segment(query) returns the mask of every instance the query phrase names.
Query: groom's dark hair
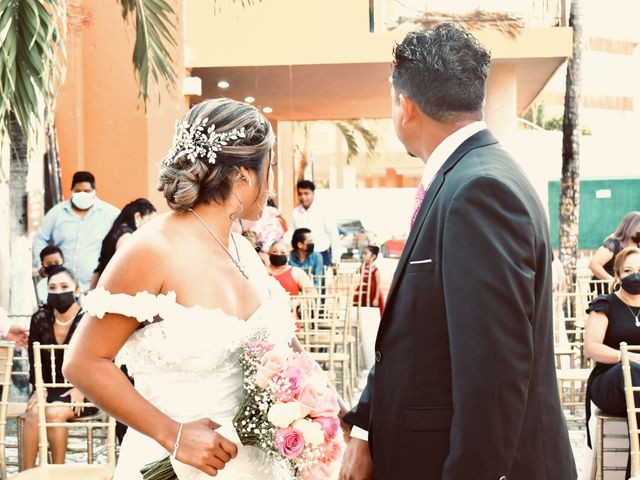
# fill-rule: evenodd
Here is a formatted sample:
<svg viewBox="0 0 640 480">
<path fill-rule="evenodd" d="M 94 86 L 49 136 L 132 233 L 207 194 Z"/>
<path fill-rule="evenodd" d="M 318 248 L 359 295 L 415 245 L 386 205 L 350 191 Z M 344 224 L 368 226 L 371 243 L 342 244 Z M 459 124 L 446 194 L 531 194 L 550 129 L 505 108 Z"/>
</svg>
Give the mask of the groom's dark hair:
<svg viewBox="0 0 640 480">
<path fill-rule="evenodd" d="M 456 120 L 461 113 L 482 113 L 486 80 L 490 65 L 490 53 L 469 33 L 451 24 L 437 25 L 434 30 L 410 32 L 401 43 L 396 45 L 393 52 L 393 61 L 392 82 L 396 97 L 393 101 L 398 101 L 398 94 L 406 95 L 412 99 L 426 115 L 437 121 L 448 122 Z"/>
</svg>

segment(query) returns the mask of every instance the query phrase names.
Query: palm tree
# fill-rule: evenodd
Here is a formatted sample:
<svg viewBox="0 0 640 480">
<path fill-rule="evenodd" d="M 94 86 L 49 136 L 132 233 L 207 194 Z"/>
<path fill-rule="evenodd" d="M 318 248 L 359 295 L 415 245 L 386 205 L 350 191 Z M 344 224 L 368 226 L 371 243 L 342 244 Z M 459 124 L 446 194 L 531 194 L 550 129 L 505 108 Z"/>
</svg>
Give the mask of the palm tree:
<svg viewBox="0 0 640 480">
<path fill-rule="evenodd" d="M 575 269 L 577 257 L 578 241 L 579 209 L 579 169 L 580 133 L 581 73 L 582 49 L 582 30 L 580 6 L 580 0 L 571 0 L 569 24 L 574 30 L 572 58 L 568 61 L 566 80 L 565 100 L 563 121 L 562 172 L 560 183 L 559 218 L 559 229 L 560 259 L 564 266 L 570 286 L 575 285 Z"/>
<path fill-rule="evenodd" d="M 10 244 L 13 249 L 17 239 L 27 234 L 26 212 L 26 179 L 30 154 L 34 154 L 40 136 L 52 129 L 57 89 L 64 78 L 66 62 L 65 41 L 68 20 L 66 0 L 0 0 L 0 147 L 9 144 L 10 166 L 9 191 L 11 218 L 1 222 L 11 226 Z M 139 97 L 146 107 L 149 97 L 150 81 L 166 83 L 171 88 L 175 87 L 176 75 L 169 50 L 176 45 L 177 30 L 174 9 L 164 0 L 119 0 L 123 18 L 134 22 L 136 34 L 132 59 L 139 86 Z M 6 302 L 8 293 L 13 299 L 22 292 L 7 291 L 11 273 L 5 268 L 0 283 L 4 290 L 0 295 Z M 12 259 L 19 254 L 12 250 Z M 56 135 L 46 134 L 50 139 Z M 56 167 L 48 170 L 55 173 Z"/>
<path fill-rule="evenodd" d="M 362 141 L 365 145 L 367 157 L 373 157 L 377 155 L 378 136 L 359 119 L 353 120 L 340 120 L 330 122 L 342 133 L 347 145 L 347 157 L 346 161 L 349 165 L 351 160 L 359 155 L 361 151 L 360 142 Z M 309 122 L 297 122 L 293 125 L 298 129 L 302 129 L 302 146 L 296 144 L 296 148 L 300 154 L 300 164 L 297 175 L 296 181 L 304 179 L 304 172 L 308 164 L 308 158 Z"/>
</svg>

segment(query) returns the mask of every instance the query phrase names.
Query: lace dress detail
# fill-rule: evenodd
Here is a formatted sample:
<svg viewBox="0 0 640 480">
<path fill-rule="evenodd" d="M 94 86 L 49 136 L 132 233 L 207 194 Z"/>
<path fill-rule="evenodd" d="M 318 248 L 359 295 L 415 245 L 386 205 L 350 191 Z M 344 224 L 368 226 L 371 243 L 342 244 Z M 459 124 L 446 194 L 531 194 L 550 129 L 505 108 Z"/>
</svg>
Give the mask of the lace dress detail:
<svg viewBox="0 0 640 480">
<path fill-rule="evenodd" d="M 107 313 L 122 314 L 147 324 L 132 334 L 118 354 L 118 361 L 125 364 L 135 380 L 137 390 L 152 404 L 177 421 L 186 422 L 207 417 L 221 424 L 227 432 L 242 400 L 242 372 L 239 360 L 239 350 L 243 343 L 258 331 L 266 332 L 270 340 L 276 343 L 289 343 L 295 334 L 295 324 L 291 314 L 288 296 L 281 286 L 263 270 L 256 268 L 250 273 L 251 281 L 258 281 L 264 295 L 261 304 L 248 320 L 242 320 L 219 309 L 209 309 L 198 306 L 186 307 L 178 303 L 174 292 L 157 295 L 141 292 L 135 295 L 113 294 L 101 288 L 91 291 L 83 301 L 84 310 L 101 319 Z M 165 457 L 169 453 L 153 440 L 130 428 L 124 440 L 114 480 L 133 480 L 143 478 L 138 471 L 146 464 Z M 257 448 L 241 446 L 237 457 L 226 465 L 216 479 L 290 478 L 280 466 L 272 464 Z M 211 477 L 189 466 L 181 465 L 178 473 L 180 480 L 207 479 Z"/>
</svg>

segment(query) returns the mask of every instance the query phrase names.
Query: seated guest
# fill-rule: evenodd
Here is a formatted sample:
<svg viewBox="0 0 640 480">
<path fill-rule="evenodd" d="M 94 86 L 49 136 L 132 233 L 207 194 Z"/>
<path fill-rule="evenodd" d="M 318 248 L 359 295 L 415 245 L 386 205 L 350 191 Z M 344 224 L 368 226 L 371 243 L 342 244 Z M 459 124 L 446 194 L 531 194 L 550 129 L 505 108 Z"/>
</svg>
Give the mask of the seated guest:
<svg viewBox="0 0 640 480">
<path fill-rule="evenodd" d="M 308 274 L 313 276 L 315 286 L 320 286 L 321 278 L 324 272 L 324 266 L 322 256 L 318 253 L 314 251 L 314 245 L 311 230 L 304 228 L 299 228 L 293 232 L 291 243 L 292 249 L 289 258 L 289 264 L 300 268 Z"/>
<path fill-rule="evenodd" d="M 584 346 L 585 354 L 597 362 L 588 380 L 586 397 L 587 425 L 590 417 L 590 406 L 591 400 L 603 412 L 615 415 L 626 415 L 626 403 L 621 364 L 621 353 L 618 346 L 622 341 L 632 345 L 640 345 L 640 248 L 628 247 L 619 252 L 616 258 L 613 271 L 614 276 L 613 293 L 599 296 L 590 304 L 587 311 L 589 315 L 585 331 Z M 630 353 L 631 363 L 631 372 L 634 385 L 640 385 L 640 353 Z M 640 394 L 636 393 L 636 402 L 640 404 Z M 625 478 L 629 477 L 629 467 Z"/>
<path fill-rule="evenodd" d="M 39 254 L 41 262 L 39 273 L 42 278 L 38 282 L 36 286 L 36 292 L 39 306 L 46 302 L 48 291 L 48 285 L 47 278 L 50 272 L 56 267 L 64 264 L 64 257 L 61 249 L 54 245 L 47 245 Z"/>
<path fill-rule="evenodd" d="M 28 350 L 30 369 L 29 380 L 34 390 L 28 402 L 26 418 L 23 429 L 23 469 L 31 468 L 35 466 L 38 449 L 38 417 L 35 390 L 34 352 L 33 343 L 38 342 L 44 345 L 68 344 L 82 317 L 83 312 L 76 299 L 80 294 L 80 289 L 74 275 L 63 266 L 58 266 L 50 272 L 48 279 L 48 292 L 47 302 L 32 316 L 29 333 Z M 66 407 L 65 403 L 86 401 L 84 395 L 76 388 L 46 388 L 46 402 L 56 402 L 56 406 L 48 406 L 46 411 L 47 422 L 64 422 L 76 417 L 96 413 L 94 408 L 89 409 L 81 407 Z M 64 464 L 67 447 L 68 428 L 48 428 L 48 439 L 54 464 Z M 48 353 L 42 356 L 42 370 L 44 383 L 53 382 L 51 359 Z M 62 373 L 63 351 L 56 351 L 55 359 L 56 382 L 61 382 L 63 378 Z"/>
<path fill-rule="evenodd" d="M 282 242 L 274 242 L 270 248 L 269 253 L 269 263 L 268 270 L 269 274 L 273 276 L 292 297 L 298 295 L 301 291 L 304 292 L 314 289 L 313 283 L 306 273 L 300 268 L 288 265 L 289 252 L 287 246 Z"/>
<path fill-rule="evenodd" d="M 101 275 L 109 262 L 115 253 L 127 240 L 135 231 L 154 217 L 156 213 L 156 209 L 152 203 L 142 197 L 127 204 L 114 221 L 112 227 L 103 239 L 98 263 L 91 280 L 90 289 L 94 289 Z"/>
<path fill-rule="evenodd" d="M 381 276 L 378 268 L 375 263 L 380 251 L 379 247 L 371 245 L 365 247 L 363 254 L 363 290 L 361 293 L 359 287 L 356 293 L 355 302 L 357 305 L 371 307 L 378 307 L 382 316 L 384 308 L 384 296 L 381 287 Z"/>
</svg>

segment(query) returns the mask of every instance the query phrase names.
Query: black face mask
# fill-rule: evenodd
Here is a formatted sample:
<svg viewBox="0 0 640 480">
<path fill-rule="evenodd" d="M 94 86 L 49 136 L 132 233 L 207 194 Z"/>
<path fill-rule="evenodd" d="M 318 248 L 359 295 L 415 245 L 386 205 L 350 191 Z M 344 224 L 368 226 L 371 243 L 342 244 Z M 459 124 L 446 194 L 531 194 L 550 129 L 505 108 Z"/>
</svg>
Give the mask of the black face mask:
<svg viewBox="0 0 640 480">
<path fill-rule="evenodd" d="M 270 262 L 272 266 L 279 267 L 284 265 L 288 263 L 288 259 L 287 255 L 270 254 L 269 257 Z"/>
<path fill-rule="evenodd" d="M 640 273 L 632 273 L 621 280 L 621 288 L 631 295 L 635 295 L 640 294 Z"/>
<path fill-rule="evenodd" d="M 61 313 L 65 313 L 76 301 L 74 292 L 70 292 L 58 293 L 49 293 L 47 300 L 47 305 L 52 307 Z"/>
<path fill-rule="evenodd" d="M 44 273 L 45 271 L 46 276 L 49 276 L 55 269 L 60 267 L 62 265 L 55 264 L 54 265 L 50 265 L 43 267 Z"/>
<path fill-rule="evenodd" d="M 306 251 L 309 255 L 310 254 L 314 251 L 314 243 L 310 243 L 306 245 Z"/>
</svg>

